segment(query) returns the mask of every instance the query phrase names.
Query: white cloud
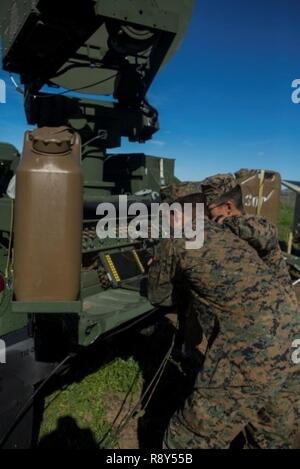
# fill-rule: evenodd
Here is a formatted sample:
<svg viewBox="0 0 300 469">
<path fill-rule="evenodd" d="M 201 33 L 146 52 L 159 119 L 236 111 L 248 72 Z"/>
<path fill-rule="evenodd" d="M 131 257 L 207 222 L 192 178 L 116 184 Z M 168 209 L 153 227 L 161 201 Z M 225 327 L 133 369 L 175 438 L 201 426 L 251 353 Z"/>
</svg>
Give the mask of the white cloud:
<svg viewBox="0 0 300 469">
<path fill-rule="evenodd" d="M 195 144 L 190 140 L 187 139 L 182 142 L 184 146 L 190 147 L 191 148 L 195 146 Z"/>
<path fill-rule="evenodd" d="M 148 143 L 158 146 L 160 146 L 161 147 L 165 145 L 166 143 L 165 141 L 157 140 L 152 140 Z"/>
</svg>

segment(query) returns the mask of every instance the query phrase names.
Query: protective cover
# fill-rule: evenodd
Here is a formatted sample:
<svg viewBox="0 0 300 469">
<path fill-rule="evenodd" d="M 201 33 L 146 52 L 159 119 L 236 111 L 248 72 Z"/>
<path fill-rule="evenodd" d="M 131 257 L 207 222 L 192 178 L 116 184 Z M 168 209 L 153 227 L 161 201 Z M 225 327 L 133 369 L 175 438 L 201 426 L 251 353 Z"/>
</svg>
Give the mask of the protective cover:
<svg viewBox="0 0 300 469">
<path fill-rule="evenodd" d="M 268 220 L 274 224 L 277 224 L 278 220 L 280 204 L 281 186 L 281 177 L 279 173 L 267 170 L 249 170 L 245 169 L 238 172 L 236 176 L 241 185 L 243 196 L 244 206 L 246 213 L 256 215 L 254 214 L 265 216 Z"/>
</svg>

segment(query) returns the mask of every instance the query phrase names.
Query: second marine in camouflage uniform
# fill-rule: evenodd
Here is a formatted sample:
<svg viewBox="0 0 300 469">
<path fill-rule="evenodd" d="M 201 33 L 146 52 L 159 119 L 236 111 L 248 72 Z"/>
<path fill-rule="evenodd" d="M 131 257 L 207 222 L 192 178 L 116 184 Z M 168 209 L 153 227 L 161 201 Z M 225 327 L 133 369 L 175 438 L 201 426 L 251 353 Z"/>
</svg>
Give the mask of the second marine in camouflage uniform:
<svg viewBox="0 0 300 469">
<path fill-rule="evenodd" d="M 198 374 L 193 392 L 183 408 L 172 417 L 164 442 L 165 447 L 170 449 L 227 448 L 239 433 L 251 428 L 251 435 L 255 435 L 256 444 L 262 448 L 292 448 L 299 420 L 300 370 L 292 361 L 292 342 L 300 337 L 300 319 L 284 288 L 277 284 L 272 272 L 258 256 L 250 245 L 219 225 L 207 219 L 205 223 L 205 240 L 203 248 L 196 250 L 185 250 L 185 239 L 175 239 L 165 240 L 157 251 L 149 272 L 148 292 L 150 301 L 154 304 L 169 306 L 174 304 L 174 293 L 179 285 L 184 287 L 194 311 L 201 311 L 200 323 L 208 342 L 203 369 Z"/>
<path fill-rule="evenodd" d="M 231 230 L 235 234 L 242 239 L 248 242 L 250 246 L 254 248 L 260 257 L 272 271 L 274 275 L 277 279 L 279 284 L 284 285 L 287 289 L 292 289 L 292 282 L 284 256 L 278 242 L 277 231 L 274 225 L 270 223 L 267 219 L 261 216 L 249 215 L 244 215 L 240 217 L 228 217 L 223 220 L 223 225 Z"/>
<path fill-rule="evenodd" d="M 238 215 L 231 216 L 223 218 L 222 224 L 229 229 L 236 235 L 247 242 L 257 252 L 259 256 L 266 264 L 271 269 L 279 284 L 286 287 L 292 301 L 298 306 L 295 292 L 286 262 L 282 251 L 279 245 L 277 231 L 276 227 L 264 217 L 259 215 L 249 215 L 243 212 Z M 220 197 L 225 198 L 228 193 L 240 185 L 233 174 L 219 174 L 208 178 L 201 183 L 204 189 L 207 199 L 208 205 L 218 204 Z"/>
</svg>

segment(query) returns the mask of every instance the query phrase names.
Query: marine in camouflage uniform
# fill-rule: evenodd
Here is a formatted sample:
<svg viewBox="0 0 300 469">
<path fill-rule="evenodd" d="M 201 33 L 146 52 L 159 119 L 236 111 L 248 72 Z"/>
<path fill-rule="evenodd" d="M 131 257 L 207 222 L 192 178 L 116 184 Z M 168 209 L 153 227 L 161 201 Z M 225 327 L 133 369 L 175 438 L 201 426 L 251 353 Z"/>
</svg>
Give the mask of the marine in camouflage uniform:
<svg viewBox="0 0 300 469">
<path fill-rule="evenodd" d="M 231 173 L 226 173 L 222 174 L 218 174 L 207 178 L 201 181 L 201 186 L 202 190 L 205 195 L 206 201 L 207 206 L 209 207 L 213 205 L 217 205 L 220 201 L 221 197 L 225 194 L 229 193 L 238 186 L 238 182 L 235 175 Z"/>
<path fill-rule="evenodd" d="M 175 343 L 178 355 L 182 360 L 181 364 L 184 370 L 188 369 L 188 382 L 194 381 L 195 368 L 199 367 L 203 360 L 203 347 L 205 347 L 205 339 L 199 323 L 190 307 L 190 299 L 182 285 L 177 285 L 176 294 L 176 306 L 178 318 L 178 331 Z M 173 204 L 176 200 L 188 195 L 197 194 L 202 191 L 200 182 L 195 182 L 187 181 L 169 185 L 161 189 L 160 194 L 162 203 Z M 165 239 L 156 249 L 164 249 Z"/>
<path fill-rule="evenodd" d="M 200 182 L 185 181 L 180 183 L 172 184 L 163 187 L 160 192 L 161 198 L 161 203 L 167 203 L 171 204 L 177 200 L 186 196 L 200 193 L 202 190 Z"/>
<path fill-rule="evenodd" d="M 277 231 L 276 227 L 264 217 L 259 215 L 248 215 L 243 212 L 239 215 L 223 218 L 222 222 L 225 227 L 229 229 L 236 235 L 247 242 L 257 252 L 259 256 L 266 264 L 271 269 L 279 284 L 284 285 L 295 304 L 297 307 L 297 301 L 295 292 L 286 262 L 282 251 L 279 245 Z M 209 206 L 218 204 L 221 197 L 226 197 L 226 193 L 228 193 L 238 186 L 238 182 L 236 178 L 233 174 L 220 174 L 208 178 L 201 183 Z"/>
<path fill-rule="evenodd" d="M 223 219 L 223 225 L 229 229 L 240 238 L 248 242 L 250 246 L 254 248 L 260 257 L 272 271 L 278 282 L 279 283 L 292 291 L 291 294 L 294 295 L 292 282 L 283 253 L 279 245 L 277 231 L 276 227 L 265 218 L 266 217 L 251 215 L 244 215 L 242 216 L 230 217 Z"/>
<path fill-rule="evenodd" d="M 228 448 L 238 433 L 251 429 L 251 434 L 260 448 L 292 448 L 299 420 L 300 367 L 292 362 L 292 342 L 300 336 L 300 319 L 284 288 L 275 281 L 273 273 L 259 257 L 249 244 L 215 222 L 205 219 L 205 245 L 199 250 L 185 250 L 185 239 L 164 240 L 157 251 L 149 272 L 148 297 L 154 305 L 172 306 L 176 300 L 174 294 L 178 285 L 183 286 L 190 299 L 192 310 L 201 312 L 200 323 L 208 342 L 203 369 L 198 373 L 194 390 L 182 409 L 173 416 L 165 436 L 164 447 L 171 449 Z"/>
</svg>

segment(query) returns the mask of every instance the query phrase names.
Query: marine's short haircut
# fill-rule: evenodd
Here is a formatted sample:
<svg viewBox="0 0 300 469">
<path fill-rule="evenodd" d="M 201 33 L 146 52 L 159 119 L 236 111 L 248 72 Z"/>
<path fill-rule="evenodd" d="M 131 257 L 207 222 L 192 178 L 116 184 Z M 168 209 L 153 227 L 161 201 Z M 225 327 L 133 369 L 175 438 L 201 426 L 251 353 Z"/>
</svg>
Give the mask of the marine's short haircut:
<svg viewBox="0 0 300 469">
<path fill-rule="evenodd" d="M 192 204 L 193 206 L 193 215 L 195 215 L 196 204 L 204 204 L 205 210 L 205 214 L 207 214 L 207 211 L 206 198 L 204 194 L 205 193 L 199 193 L 195 194 L 191 194 L 184 197 L 180 198 L 176 200 L 176 203 L 179 203 L 183 208 L 184 204 Z"/>
<path fill-rule="evenodd" d="M 204 193 L 198 193 L 194 194 L 190 194 L 180 198 L 175 201 L 180 204 L 183 205 L 187 203 L 193 204 L 200 203 L 206 203 L 206 199 Z"/>
<path fill-rule="evenodd" d="M 219 197 L 217 205 L 220 205 L 225 204 L 230 201 L 234 203 L 235 207 L 239 210 L 242 211 L 244 210 L 243 200 L 243 196 L 241 188 L 238 184 L 235 188 Z"/>
</svg>

